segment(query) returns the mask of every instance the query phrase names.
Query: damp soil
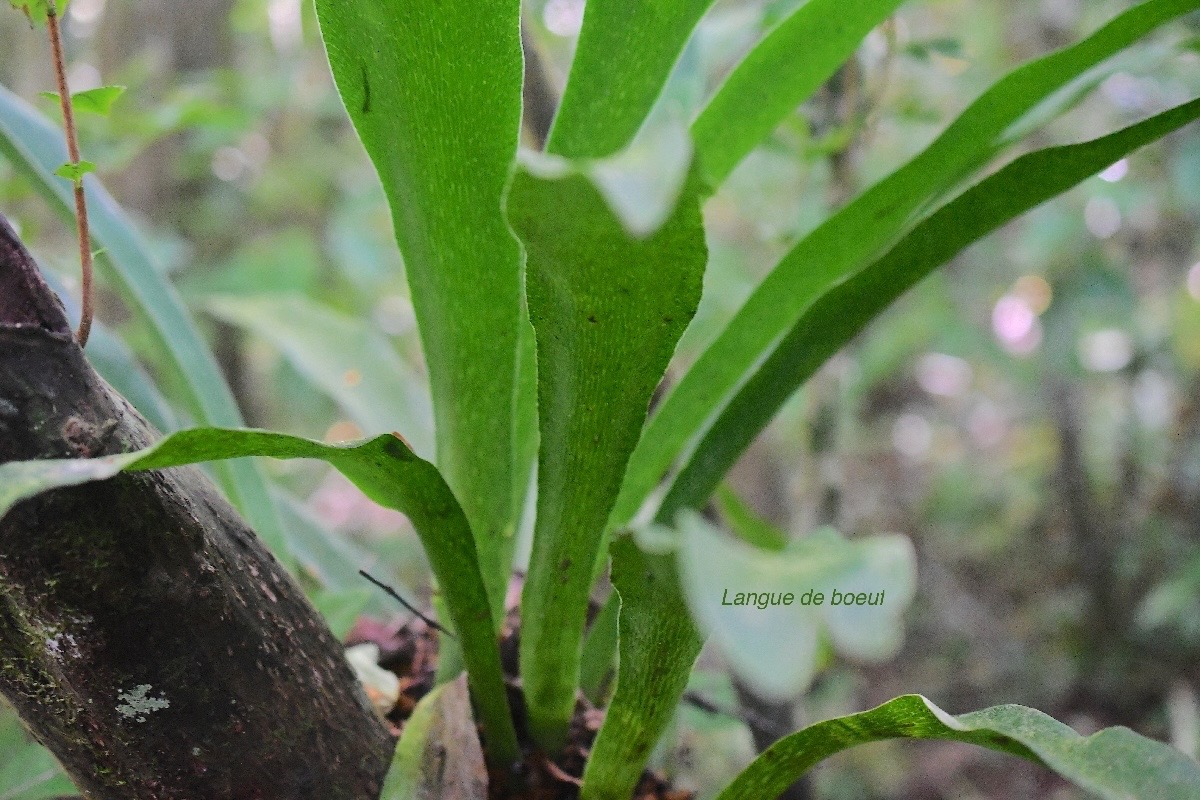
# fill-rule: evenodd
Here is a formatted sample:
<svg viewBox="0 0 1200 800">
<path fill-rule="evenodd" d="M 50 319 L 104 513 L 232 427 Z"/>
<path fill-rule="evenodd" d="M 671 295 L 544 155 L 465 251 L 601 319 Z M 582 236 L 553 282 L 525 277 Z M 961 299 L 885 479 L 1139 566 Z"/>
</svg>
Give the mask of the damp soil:
<svg viewBox="0 0 1200 800">
<path fill-rule="evenodd" d="M 497 788 L 514 783 L 494 774 L 490 782 L 489 800 L 578 800 L 580 780 L 592 744 L 603 720 L 603 710 L 593 707 L 582 698 L 576 707 L 565 749 L 549 758 L 532 743 L 527 731 L 524 701 L 517 676 L 519 630 L 516 616 L 510 614 L 501 643 L 501 651 L 506 680 L 517 729 L 525 755 L 524 761 L 517 769 L 521 777 L 519 790 Z M 397 626 L 364 617 L 359 619 L 346 640 L 347 646 L 373 641 L 380 649 L 380 665 L 400 678 L 400 697 L 385 718 L 400 732 L 421 697 L 433 689 L 438 660 L 437 633 L 418 618 Z M 663 775 L 646 769 L 632 800 L 693 800 L 693 792 L 673 788 Z"/>
</svg>

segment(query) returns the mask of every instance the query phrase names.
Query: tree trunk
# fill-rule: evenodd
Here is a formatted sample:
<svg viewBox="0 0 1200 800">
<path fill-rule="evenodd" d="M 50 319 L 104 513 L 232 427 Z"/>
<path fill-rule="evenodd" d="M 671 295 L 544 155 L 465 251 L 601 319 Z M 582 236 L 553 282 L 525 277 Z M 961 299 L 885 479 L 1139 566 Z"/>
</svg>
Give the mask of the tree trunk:
<svg viewBox="0 0 1200 800">
<path fill-rule="evenodd" d="M 371 709 L 328 628 L 287 574 L 198 468 L 175 469 L 118 476 L 110 480 L 48 493 L 17 505 L 0 523 L 0 690 L 38 739 L 53 751 L 80 789 L 91 798 L 323 800 L 377 798 L 390 758 L 393 740 Z M 72 336 L 65 314 L 6 221 L 0 216 L 0 462 L 40 458 L 92 457 L 142 448 L 158 436 L 136 411 L 92 370 Z"/>
</svg>

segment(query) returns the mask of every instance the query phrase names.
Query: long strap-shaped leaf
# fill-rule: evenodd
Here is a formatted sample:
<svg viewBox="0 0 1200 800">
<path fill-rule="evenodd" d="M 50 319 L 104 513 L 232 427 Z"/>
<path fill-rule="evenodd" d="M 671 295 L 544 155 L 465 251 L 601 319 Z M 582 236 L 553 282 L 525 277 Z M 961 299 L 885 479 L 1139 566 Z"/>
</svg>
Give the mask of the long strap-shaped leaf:
<svg viewBox="0 0 1200 800">
<path fill-rule="evenodd" d="M 568 81 L 547 142 L 547 151 L 572 158 L 598 158 L 610 155 L 629 144 L 654 104 L 695 25 L 714 0 L 589 0 L 585 7 L 584 18 Z"/>
<path fill-rule="evenodd" d="M 497 627 L 501 620 L 514 540 L 512 514 L 513 480 L 527 481 L 527 474 L 514 478 L 513 436 L 518 340 L 523 311 L 519 248 L 502 215 L 501 202 L 520 131 L 522 68 L 519 0 L 451 0 L 432 5 L 401 0 L 317 0 L 317 10 L 330 63 L 342 99 L 386 190 L 420 329 L 434 400 L 438 464 L 472 524 Z"/>
<path fill-rule="evenodd" d="M 482 800 L 487 794 L 487 773 L 471 713 L 465 681 L 461 676 L 456 680 L 438 685 L 418 702 L 402 731 L 388 775 L 379 800 L 425 800 L 432 797 L 441 800 Z"/>
<path fill-rule="evenodd" d="M 1086 738 L 1041 712 L 1018 705 L 1004 705 L 956 716 L 947 713 L 922 696 L 905 694 L 872 710 L 816 723 L 775 743 L 755 760 L 718 796 L 718 800 L 759 800 L 776 797 L 814 765 L 833 754 L 861 744 L 898 738 L 950 740 L 973 744 L 1020 756 L 1045 765 L 1076 785 L 1105 800 L 1200 800 L 1200 765 L 1177 750 L 1123 728 L 1107 728 Z"/>
<path fill-rule="evenodd" d="M 713 0 L 626 3 L 619 0 L 592 0 L 586 5 L 583 25 L 567 85 L 546 150 L 573 158 L 598 158 L 613 154 L 632 140 L 662 90 L 669 73 L 694 28 Z M 718 186 L 737 163 L 785 117 L 810 96 L 852 54 L 864 36 L 904 0 L 812 0 L 791 13 L 762 40 L 737 67 L 691 126 L 706 181 Z"/>
<path fill-rule="evenodd" d="M 1123 13 L 1082 42 L 1017 69 L 985 92 L 920 155 L 860 196 L 798 243 L 756 290 L 712 345 L 704 352 L 651 418 L 631 459 L 614 518 L 617 525 L 628 521 L 674 463 L 687 453 L 694 454 L 700 437 L 785 335 L 796 326 L 814 300 L 843 278 L 859 270 L 914 222 L 914 215 L 988 162 L 1007 141 L 1009 129 L 1063 87 L 1156 28 L 1200 6 L 1200 0 L 1153 0 Z"/>
<path fill-rule="evenodd" d="M 309 458 L 323 460 L 338 469 L 376 503 L 405 513 L 417 531 L 450 611 L 451 619 L 460 638 L 481 721 L 486 732 L 489 754 L 498 764 L 514 761 L 520 755 L 507 700 L 498 648 L 471 531 L 461 507 L 435 467 L 415 455 L 397 436 L 385 435 L 354 445 L 330 445 L 289 435 L 263 431 L 204 428 L 177 432 L 151 447 L 134 453 L 89 460 L 43 460 L 0 464 L 0 518 L 16 503 L 48 489 L 102 480 L 123 471 L 141 471 L 250 456 L 266 456 L 282 459 Z"/>
<path fill-rule="evenodd" d="M 740 448 L 812 371 L 905 289 L 971 243 L 999 225 L 1108 166 L 1126 154 L 1200 117 L 1199 99 L 1092 142 L 1042 150 L 1020 158 L 953 201 L 912 232 L 893 251 L 852 279 L 823 296 L 796 330 L 738 398 L 731 415 L 721 417 L 713 429 L 719 433 L 700 450 L 701 454 L 675 482 L 658 510 L 658 521 L 670 523 L 678 509 L 702 507 Z M 646 659 L 634 649 L 621 648 L 617 687 L 608 714 L 634 732 L 661 731 L 666 723 L 659 691 L 690 672 L 699 644 L 655 652 Z M 669 593 L 647 609 L 631 609 L 642 626 L 686 644 L 694 633 L 682 595 Z M 599 762 L 609 737 L 616 752 L 622 732 L 607 725 L 601 728 L 592 761 Z M 635 569 L 642 559 L 614 547 L 614 574 L 619 574 L 624 559 Z M 644 561 L 666 583 L 664 557 Z M 637 762 L 627 762 L 624 775 L 642 768 Z"/>
<path fill-rule="evenodd" d="M 662 514 L 669 519 L 677 509 L 698 507 L 715 489 L 726 472 L 792 393 L 823 363 L 907 289 L 973 243 L 1028 210 L 1052 198 L 1142 146 L 1156 140 L 1200 117 L 1200 98 L 1094 141 L 1042 150 L 1018 158 L 931 215 L 879 260 L 818 298 L 714 420 L 697 448 L 697 454 L 676 477 L 662 505 Z"/>
<path fill-rule="evenodd" d="M 581 800 L 629 800 L 656 744 L 672 718 L 704 640 L 691 621 L 671 556 L 642 552 L 628 535 L 615 540 L 612 545 L 612 582 L 621 599 L 618 626 L 620 660 L 617 690 L 594 744 L 584 773 Z"/>
<path fill-rule="evenodd" d="M 201 425 L 240 426 L 244 420 L 214 358 L 192 321 L 176 291 L 153 262 L 146 247 L 114 199 L 92 176 L 84 178 L 92 238 L 103 249 L 96 261 L 129 305 L 148 320 L 151 332 L 184 391 L 187 410 Z M 0 86 L 0 150 L 63 217 L 73 219 L 74 203 L 71 184 L 53 174 L 68 158 L 61 131 L 17 96 Z M 222 488 L 278 558 L 290 566 L 287 539 L 262 473 L 251 463 L 232 462 L 215 470 Z"/>
<path fill-rule="evenodd" d="M 737 164 L 789 114 L 805 101 L 852 55 L 864 37 L 898 7 L 904 0 L 809 0 L 778 25 L 737 66 L 690 127 L 705 177 L 713 187 L 719 186 Z"/>
<path fill-rule="evenodd" d="M 630 235 L 589 178 L 576 172 L 560 178 L 541 178 L 521 169 L 514 177 L 507 203 L 509 218 L 526 245 L 528 261 L 527 289 L 530 315 L 536 335 L 540 437 L 537 514 L 532 553 L 522 602 L 521 668 L 532 733 L 550 751 L 562 744 L 575 703 L 588 598 L 602 550 L 607 520 L 618 492 L 626 462 L 644 422 L 650 398 L 699 302 L 706 252 L 695 180 L 688 184 L 669 218 L 658 231 L 643 239 Z"/>
</svg>

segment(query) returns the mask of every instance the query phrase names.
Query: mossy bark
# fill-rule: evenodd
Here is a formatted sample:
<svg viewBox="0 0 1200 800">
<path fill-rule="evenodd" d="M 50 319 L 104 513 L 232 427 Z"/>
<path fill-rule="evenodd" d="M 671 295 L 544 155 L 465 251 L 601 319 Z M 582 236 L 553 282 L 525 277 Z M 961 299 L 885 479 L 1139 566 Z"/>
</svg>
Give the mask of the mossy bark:
<svg viewBox="0 0 1200 800">
<path fill-rule="evenodd" d="M 373 712 L 344 659 L 342 649 L 297 586 L 199 469 L 181 468 L 133 475 L 51 492 L 16 506 L 0 523 L 0 689 L 36 737 L 52 750 L 81 790 L 91 798 L 321 800 L 377 798 L 390 757 L 393 740 Z M 0 216 L 0 462 L 40 458 L 92 457 L 144 447 L 158 434 L 91 369 L 73 338 L 63 310 L 7 223 Z"/>
</svg>

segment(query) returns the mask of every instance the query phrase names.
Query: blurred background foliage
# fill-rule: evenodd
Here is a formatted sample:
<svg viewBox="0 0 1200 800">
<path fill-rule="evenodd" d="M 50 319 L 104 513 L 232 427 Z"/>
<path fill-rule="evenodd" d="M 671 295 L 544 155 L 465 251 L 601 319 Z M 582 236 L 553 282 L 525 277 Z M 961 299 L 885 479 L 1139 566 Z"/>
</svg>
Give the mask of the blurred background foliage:
<svg viewBox="0 0 1200 800">
<path fill-rule="evenodd" d="M 829 524 L 851 536 L 893 531 L 911 536 L 918 556 L 918 588 L 901 654 L 885 665 L 858 665 L 829 655 L 811 691 L 793 704 L 766 705 L 726 677 L 719 653 L 708 649 L 658 763 L 703 794 L 723 784 L 766 741 L 810 721 L 875 705 L 897 694 L 917 690 L 953 712 L 1013 701 L 1042 709 L 1084 732 L 1119 723 L 1198 755 L 1200 742 L 1200 134 L 1193 126 L 1121 162 L 972 248 L 905 297 L 811 380 L 731 473 L 728 486 L 752 509 L 795 537 Z M 72 0 L 65 19 L 72 90 L 113 83 L 129 87 L 109 117 L 79 115 L 84 154 L 139 228 L 204 329 L 249 424 L 338 441 L 397 428 L 428 454 L 432 421 L 413 314 L 381 189 L 333 90 L 310 5 L 300 0 Z M 711 254 L 704 302 L 676 357 L 686 367 L 788 246 L 837 207 L 921 149 L 954 114 L 1013 65 L 1075 41 L 1127 6 L 1110 0 L 926 0 L 909 4 L 867 39 L 856 57 L 746 161 L 705 208 Z M 361 609 L 385 619 L 396 615 L 346 568 L 364 566 L 418 597 L 430 591 L 418 542 L 401 516 L 379 510 L 323 466 L 265 463 L 279 485 L 289 526 L 329 531 L 302 578 L 342 634 Z M 866 747 L 829 760 L 795 796 L 907 798 L 1077 797 L 1075 792 L 1028 764 L 956 744 L 903 744 Z M 1026 141 L 1028 149 L 1090 138 L 1195 95 L 1200 85 L 1200 27 L 1193 18 L 1141 43 L 1079 106 Z M 707 16 L 673 74 L 666 96 L 684 109 L 696 109 L 760 34 L 798 4 L 795 0 L 721 0 Z M 73 230 L 8 163 L 0 158 L 0 204 L 44 266 L 77 292 Z M 529 111 L 535 118 L 564 85 L 583 0 L 531 0 L 524 34 L 547 86 Z M 43 35 L 15 12 L 0 15 L 0 82 L 50 115 L 52 79 Z M 43 752 L 24 744 L 11 720 L 0 720 L 0 798 L 43 798 L 63 789 Z M 101 288 L 100 319 L 129 345 L 169 401 L 180 395 L 148 333 L 116 292 Z"/>
</svg>

